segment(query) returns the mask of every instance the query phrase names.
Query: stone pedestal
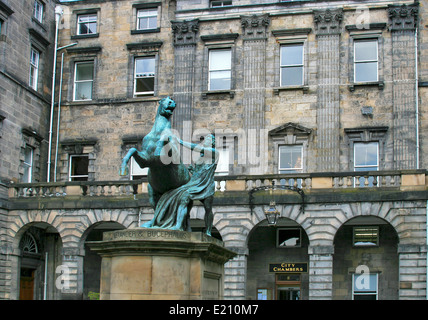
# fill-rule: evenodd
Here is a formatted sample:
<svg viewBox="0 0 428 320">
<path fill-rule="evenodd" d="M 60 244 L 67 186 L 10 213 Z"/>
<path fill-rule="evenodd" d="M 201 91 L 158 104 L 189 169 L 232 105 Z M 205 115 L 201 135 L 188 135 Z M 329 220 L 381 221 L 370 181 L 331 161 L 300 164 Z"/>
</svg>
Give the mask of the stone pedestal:
<svg viewBox="0 0 428 320">
<path fill-rule="evenodd" d="M 201 233 L 197 233 L 159 229 L 136 228 L 109 232 L 105 232 L 102 241 L 88 242 L 90 248 L 102 256 L 100 295 L 100 300 L 151 300 L 160 299 L 164 300 L 179 299 L 185 300 L 200 299 L 223 299 L 224 265 L 229 259 L 234 257 L 235 253 L 224 248 L 221 241 Z"/>
</svg>

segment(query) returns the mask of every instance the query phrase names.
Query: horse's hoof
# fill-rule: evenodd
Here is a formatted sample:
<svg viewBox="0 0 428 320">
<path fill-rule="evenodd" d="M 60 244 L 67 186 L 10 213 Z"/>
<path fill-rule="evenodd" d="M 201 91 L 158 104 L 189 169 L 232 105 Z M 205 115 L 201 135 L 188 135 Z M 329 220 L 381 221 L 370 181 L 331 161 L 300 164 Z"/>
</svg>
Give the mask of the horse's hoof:
<svg viewBox="0 0 428 320">
<path fill-rule="evenodd" d="M 144 223 L 140 225 L 140 227 L 145 228 L 151 228 L 152 226 L 152 225 L 151 221 Z"/>
<path fill-rule="evenodd" d="M 128 168 L 126 165 L 125 167 L 121 167 L 119 171 L 119 175 L 121 176 L 125 176 L 128 175 Z"/>
</svg>

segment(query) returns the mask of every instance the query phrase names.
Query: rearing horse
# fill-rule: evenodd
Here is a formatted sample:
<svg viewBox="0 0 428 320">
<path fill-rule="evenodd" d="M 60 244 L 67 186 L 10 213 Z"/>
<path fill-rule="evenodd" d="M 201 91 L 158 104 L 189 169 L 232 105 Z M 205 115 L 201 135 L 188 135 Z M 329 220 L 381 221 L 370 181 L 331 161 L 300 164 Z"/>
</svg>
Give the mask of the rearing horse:
<svg viewBox="0 0 428 320">
<path fill-rule="evenodd" d="M 162 195 L 169 190 L 177 188 L 187 183 L 190 179 L 190 175 L 188 169 L 181 161 L 179 150 L 179 144 L 177 138 L 171 130 L 171 123 L 170 119 L 176 106 L 175 102 L 169 97 L 159 100 L 159 105 L 154 124 L 151 131 L 142 139 L 142 150 L 139 151 L 135 148 L 131 148 L 123 159 L 120 169 L 120 175 L 127 175 L 128 171 L 128 162 L 132 156 L 141 168 L 148 167 L 148 189 L 151 205 L 156 208 L 157 203 Z M 167 143 L 169 151 L 167 155 L 164 155 Z"/>
</svg>

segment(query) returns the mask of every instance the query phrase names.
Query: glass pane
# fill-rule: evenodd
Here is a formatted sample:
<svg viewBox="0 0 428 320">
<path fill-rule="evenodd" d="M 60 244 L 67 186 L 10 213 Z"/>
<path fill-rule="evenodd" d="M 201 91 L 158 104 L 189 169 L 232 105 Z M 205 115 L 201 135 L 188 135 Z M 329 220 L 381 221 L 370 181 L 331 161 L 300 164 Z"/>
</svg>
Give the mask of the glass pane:
<svg viewBox="0 0 428 320">
<path fill-rule="evenodd" d="M 288 65 L 302 65 L 303 63 L 303 45 L 299 44 L 300 45 L 289 45 L 281 46 L 281 66 Z"/>
<path fill-rule="evenodd" d="M 376 227 L 372 227 L 368 226 L 366 227 L 355 227 L 354 230 L 354 244 L 355 246 L 362 245 L 370 245 L 374 246 L 378 245 L 378 241 L 379 229 Z"/>
<path fill-rule="evenodd" d="M 92 81 L 88 82 L 84 82 L 74 84 L 76 85 L 75 100 L 88 100 L 92 99 Z"/>
<path fill-rule="evenodd" d="M 231 69 L 231 51 L 229 50 L 211 50 L 210 53 L 209 70 L 227 70 Z"/>
<path fill-rule="evenodd" d="M 216 171 L 215 171 L 217 175 L 227 175 L 229 170 L 229 149 L 225 148 L 227 149 L 219 149 L 219 157 L 216 169 Z"/>
<path fill-rule="evenodd" d="M 136 80 L 136 84 L 135 93 L 152 92 L 154 91 L 154 77 L 146 77 L 142 78 L 137 78 Z"/>
<path fill-rule="evenodd" d="M 355 82 L 365 82 L 378 81 L 378 66 L 377 62 L 368 62 L 366 63 L 355 63 Z"/>
<path fill-rule="evenodd" d="M 87 24 L 79 24 L 79 30 L 78 34 L 81 35 L 88 34 L 89 32 Z"/>
<path fill-rule="evenodd" d="M 89 80 L 93 80 L 93 63 L 91 62 L 87 63 L 78 63 L 76 66 L 76 81 Z"/>
<path fill-rule="evenodd" d="M 146 9 L 144 10 L 138 10 L 138 17 L 144 17 L 153 16 L 157 16 L 157 9 Z"/>
<path fill-rule="evenodd" d="M 25 150 L 25 154 L 24 161 L 25 163 L 30 165 L 31 167 L 32 161 L 33 149 L 30 147 L 26 147 Z"/>
<path fill-rule="evenodd" d="M 355 167 L 378 166 L 378 143 L 358 143 L 354 144 L 354 149 Z"/>
<path fill-rule="evenodd" d="M 37 69 L 32 66 L 30 66 L 30 81 L 29 85 L 34 89 L 36 89 L 37 85 Z"/>
<path fill-rule="evenodd" d="M 278 246 L 281 247 L 293 247 L 300 246 L 301 242 L 301 238 L 300 240 L 301 234 L 300 229 L 279 229 L 278 232 Z"/>
<path fill-rule="evenodd" d="M 141 76 L 154 76 L 155 72 L 155 59 L 153 58 L 143 58 L 141 59 L 136 59 L 136 72 L 136 77 Z"/>
<path fill-rule="evenodd" d="M 39 54 L 38 52 L 32 49 L 31 52 L 30 62 L 36 67 L 38 66 Z"/>
<path fill-rule="evenodd" d="M 157 26 L 157 17 L 152 17 L 148 19 L 148 28 L 151 29 L 155 29 Z"/>
<path fill-rule="evenodd" d="M 300 85 L 304 84 L 303 83 L 303 67 L 285 67 L 281 69 L 281 86 Z"/>
<path fill-rule="evenodd" d="M 88 156 L 82 156 L 73 156 L 70 158 L 71 162 L 71 176 L 86 176 L 85 180 L 87 180 L 88 172 L 89 160 Z"/>
<path fill-rule="evenodd" d="M 356 41 L 355 44 L 355 61 L 377 61 L 377 41 Z"/>
<path fill-rule="evenodd" d="M 31 182 L 31 167 L 25 164 L 23 166 L 24 170 L 22 180 L 23 183 L 27 183 Z"/>
<path fill-rule="evenodd" d="M 231 75 L 230 71 L 216 71 L 214 72 L 210 72 L 210 86 L 209 90 L 225 90 L 230 89 L 231 83 Z"/>
<path fill-rule="evenodd" d="M 280 149 L 280 160 L 279 158 L 280 165 L 280 169 L 284 170 L 285 169 L 302 169 L 302 146 L 281 146 Z"/>
<path fill-rule="evenodd" d="M 368 274 L 363 273 L 359 274 L 355 274 L 353 275 L 354 285 L 354 292 L 357 293 L 371 293 L 375 294 L 377 290 L 378 275 L 376 274 Z"/>
<path fill-rule="evenodd" d="M 96 22 L 90 22 L 92 23 L 88 23 L 88 29 L 89 27 L 88 33 L 91 34 L 95 34 L 96 32 Z"/>
</svg>

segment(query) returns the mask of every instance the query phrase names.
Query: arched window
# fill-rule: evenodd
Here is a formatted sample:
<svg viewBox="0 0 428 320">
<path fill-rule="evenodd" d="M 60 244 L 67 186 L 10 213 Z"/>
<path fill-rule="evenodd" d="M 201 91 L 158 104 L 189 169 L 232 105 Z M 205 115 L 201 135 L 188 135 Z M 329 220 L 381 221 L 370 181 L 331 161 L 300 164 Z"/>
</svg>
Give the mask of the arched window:
<svg viewBox="0 0 428 320">
<path fill-rule="evenodd" d="M 38 248 L 37 243 L 35 239 L 30 233 L 26 233 L 21 240 L 20 244 L 20 248 L 22 252 L 37 253 L 38 253 Z"/>
</svg>

